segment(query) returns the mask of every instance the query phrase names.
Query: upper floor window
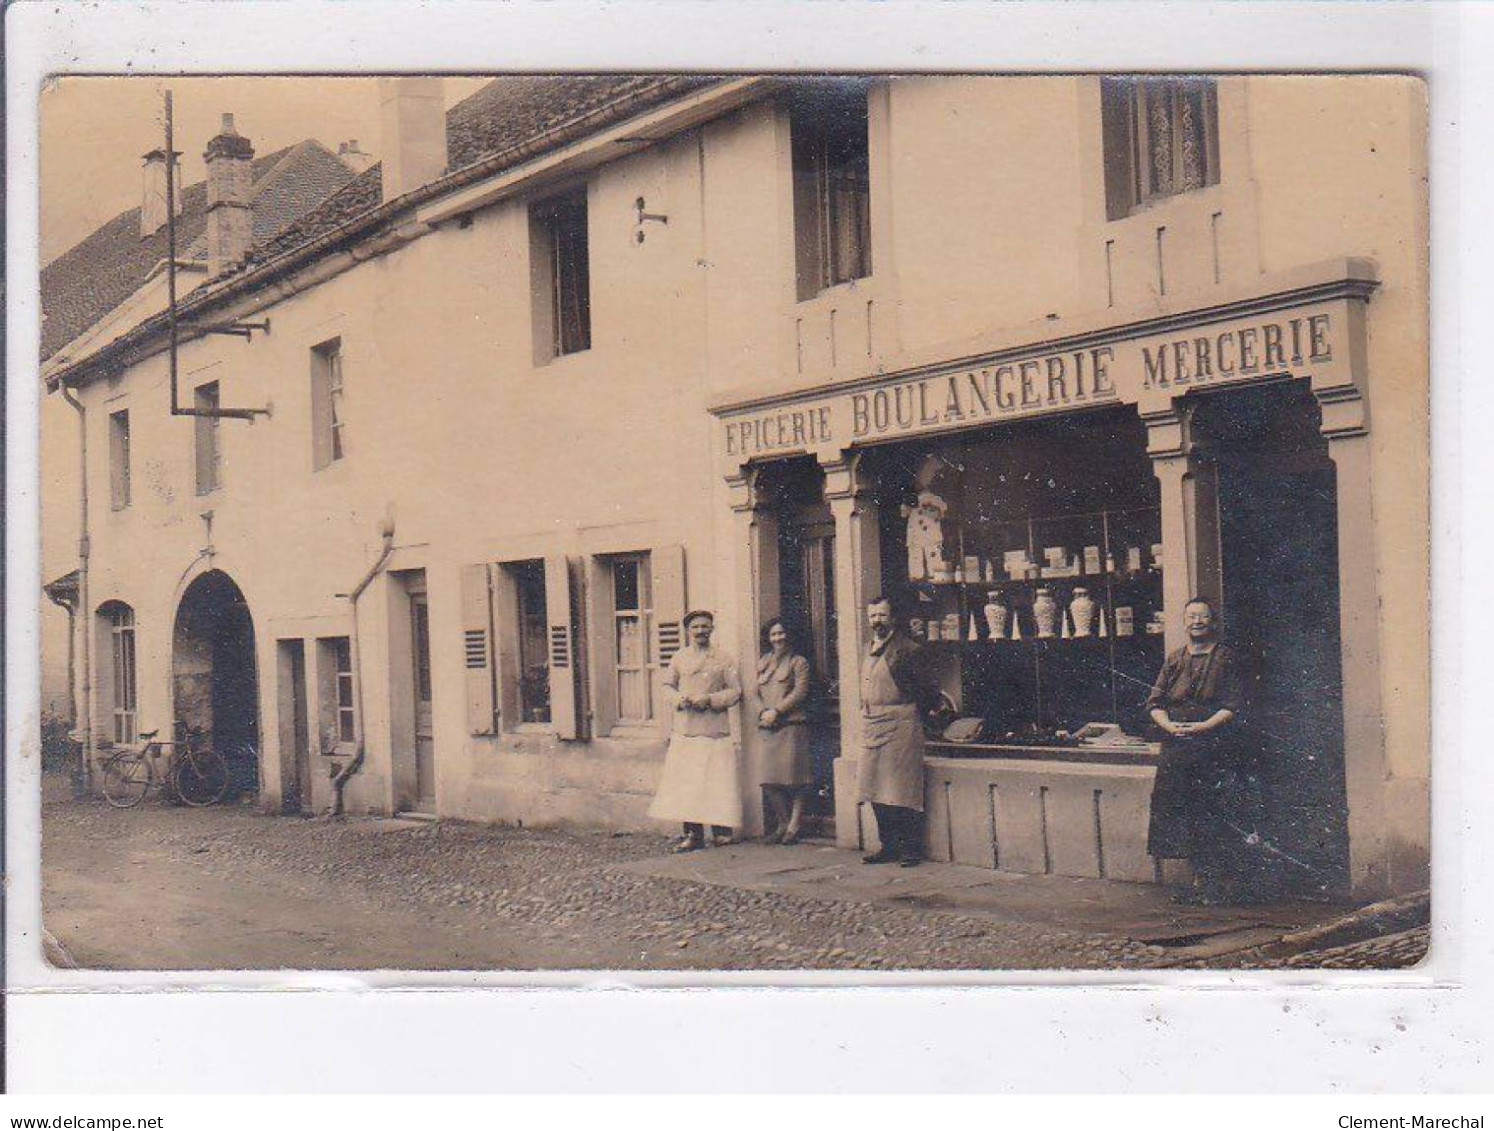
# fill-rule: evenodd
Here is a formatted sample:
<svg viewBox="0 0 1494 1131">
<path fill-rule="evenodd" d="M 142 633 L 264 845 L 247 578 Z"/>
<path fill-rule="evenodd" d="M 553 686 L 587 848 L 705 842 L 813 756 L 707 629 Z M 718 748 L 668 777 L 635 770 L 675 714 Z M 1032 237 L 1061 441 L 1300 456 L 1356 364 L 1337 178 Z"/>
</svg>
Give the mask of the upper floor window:
<svg viewBox="0 0 1494 1131">
<path fill-rule="evenodd" d="M 215 415 L 197 415 L 195 419 L 196 492 L 199 496 L 207 494 L 221 487 L 220 418 Z M 200 413 L 213 413 L 221 407 L 218 382 L 211 382 L 197 387 L 194 392 L 194 409 Z"/>
<path fill-rule="evenodd" d="M 313 347 L 311 354 L 311 380 L 314 470 L 319 470 L 342 458 L 345 453 L 345 437 L 343 369 L 340 338 Z"/>
<path fill-rule="evenodd" d="M 530 209 L 532 279 L 534 290 L 534 327 L 536 364 L 543 364 L 557 357 L 586 350 L 591 346 L 588 221 L 586 192 L 584 188 L 566 195 L 533 204 Z"/>
<path fill-rule="evenodd" d="M 798 299 L 808 299 L 829 287 L 871 275 L 871 254 L 867 97 L 864 83 L 811 87 L 799 92 L 791 106 L 791 139 Z"/>
<path fill-rule="evenodd" d="M 109 457 L 111 503 L 113 510 L 127 509 L 131 501 L 130 423 L 128 410 L 120 410 L 109 415 Z"/>
<path fill-rule="evenodd" d="M 1217 104 L 1215 84 L 1209 79 L 1126 78 L 1102 80 L 1102 117 L 1107 219 L 1117 220 L 1156 200 L 1219 183 Z"/>
</svg>

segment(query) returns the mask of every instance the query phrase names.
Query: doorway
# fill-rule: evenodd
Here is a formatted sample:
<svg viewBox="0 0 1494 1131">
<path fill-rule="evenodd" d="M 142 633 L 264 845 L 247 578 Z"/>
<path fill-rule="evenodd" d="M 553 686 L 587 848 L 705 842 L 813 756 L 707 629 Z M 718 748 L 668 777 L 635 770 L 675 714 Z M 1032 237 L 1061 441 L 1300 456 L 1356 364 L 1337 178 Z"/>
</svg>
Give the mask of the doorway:
<svg viewBox="0 0 1494 1131">
<path fill-rule="evenodd" d="M 814 782 L 805 809 L 805 835 L 835 838 L 834 763 L 841 751 L 838 633 L 835 586 L 835 540 L 833 515 L 823 496 L 823 474 L 812 461 L 790 461 L 778 469 L 773 486 L 778 515 L 779 613 L 787 622 L 796 646 L 811 664 L 811 690 L 808 711 Z"/>
<path fill-rule="evenodd" d="M 1336 477 L 1319 424 L 1320 412 L 1304 381 L 1293 384 L 1215 394 L 1200 400 L 1196 433 L 1217 475 L 1224 637 L 1243 658 L 1249 677 L 1245 732 L 1259 751 L 1269 807 L 1262 832 L 1267 848 L 1266 865 L 1287 892 L 1328 897 L 1346 890 L 1348 882 L 1347 806 L 1344 779 L 1342 662 L 1340 641 Z"/>
<path fill-rule="evenodd" d="M 416 807 L 420 812 L 434 814 L 436 809 L 435 766 L 430 653 L 429 610 L 423 571 L 409 583 L 409 605 L 411 652 L 411 696 L 414 725 Z"/>
<path fill-rule="evenodd" d="M 280 729 L 280 748 L 282 752 L 282 813 L 309 815 L 314 813 L 307 685 L 304 641 L 297 639 L 279 640 L 277 648 L 279 681 Z"/>
<path fill-rule="evenodd" d="M 211 570 L 194 579 L 182 596 L 175 619 L 173 637 L 172 688 L 176 728 L 186 736 L 210 746 L 228 761 L 232 795 L 257 794 L 259 777 L 259 723 L 257 669 L 253 623 L 247 603 L 236 583 L 223 571 Z"/>
</svg>

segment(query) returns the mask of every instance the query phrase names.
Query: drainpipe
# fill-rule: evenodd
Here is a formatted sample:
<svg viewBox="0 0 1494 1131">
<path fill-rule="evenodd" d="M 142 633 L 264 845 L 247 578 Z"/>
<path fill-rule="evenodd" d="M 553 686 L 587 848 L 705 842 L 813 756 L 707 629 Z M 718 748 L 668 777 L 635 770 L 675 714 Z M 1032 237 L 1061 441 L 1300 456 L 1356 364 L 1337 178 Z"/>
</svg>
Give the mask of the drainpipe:
<svg viewBox="0 0 1494 1131">
<path fill-rule="evenodd" d="M 90 592 L 89 585 L 91 546 L 89 527 L 88 460 L 87 450 L 86 410 L 71 388 L 64 384 L 60 387 L 63 398 L 78 414 L 80 430 L 80 533 L 78 545 L 79 571 L 79 606 L 81 615 L 73 627 L 81 626 L 82 679 L 81 684 L 81 712 L 83 736 L 80 746 L 80 761 L 75 778 L 75 792 L 85 795 L 90 791 L 94 748 L 93 701 L 92 685 Z"/>
<path fill-rule="evenodd" d="M 353 758 L 333 779 L 335 794 L 333 816 L 342 816 L 344 812 L 344 791 L 347 783 L 362 767 L 366 754 L 364 702 L 357 600 L 384 567 L 393 550 L 394 525 L 392 520 L 386 518 L 380 525 L 382 545 L 380 555 L 349 594 L 338 594 L 349 599 L 352 615 L 350 650 L 358 735 L 357 749 Z"/>
</svg>

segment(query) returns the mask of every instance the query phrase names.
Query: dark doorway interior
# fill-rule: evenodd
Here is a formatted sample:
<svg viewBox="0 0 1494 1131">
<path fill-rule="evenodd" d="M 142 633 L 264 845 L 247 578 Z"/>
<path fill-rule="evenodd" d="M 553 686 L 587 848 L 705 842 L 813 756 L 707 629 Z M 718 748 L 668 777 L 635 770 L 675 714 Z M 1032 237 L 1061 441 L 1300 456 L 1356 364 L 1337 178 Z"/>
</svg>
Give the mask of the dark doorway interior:
<svg viewBox="0 0 1494 1131">
<path fill-rule="evenodd" d="M 258 790 L 258 753 L 259 749 L 258 690 L 253 623 L 243 594 L 228 575 L 215 569 L 197 577 L 188 587 L 177 610 L 173 644 L 173 695 L 177 727 L 221 753 L 229 763 L 233 791 L 241 795 Z"/>
<path fill-rule="evenodd" d="M 1268 865 L 1288 891 L 1327 896 L 1344 891 L 1348 881 L 1347 810 L 1344 777 L 1335 472 L 1319 429 L 1319 411 L 1304 381 L 1289 386 L 1215 394 L 1199 401 L 1197 437 L 1217 468 L 1225 635 L 1247 660 L 1251 674 L 1246 730 L 1260 750 L 1270 804 L 1265 829 Z"/>
<path fill-rule="evenodd" d="M 823 474 L 813 460 L 797 460 L 774 467 L 769 487 L 778 513 L 778 542 L 780 613 L 786 620 L 795 645 L 810 663 L 812 685 L 809 707 L 811 754 L 815 780 L 805 810 L 805 835 L 833 838 L 835 834 L 833 767 L 840 750 L 839 673 L 835 584 L 835 544 L 833 515 L 823 497 Z"/>
</svg>

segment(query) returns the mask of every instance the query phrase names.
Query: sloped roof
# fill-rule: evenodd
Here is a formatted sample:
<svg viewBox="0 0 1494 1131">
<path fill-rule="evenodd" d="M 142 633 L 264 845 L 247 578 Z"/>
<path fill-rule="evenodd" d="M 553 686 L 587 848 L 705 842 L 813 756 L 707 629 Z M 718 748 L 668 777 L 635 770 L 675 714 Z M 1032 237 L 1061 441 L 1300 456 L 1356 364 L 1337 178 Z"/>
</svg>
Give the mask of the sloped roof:
<svg viewBox="0 0 1494 1131">
<path fill-rule="evenodd" d="M 147 238 L 140 237 L 140 207 L 122 212 L 41 270 L 40 284 L 43 320 L 40 355 L 44 361 L 130 297 L 167 253 L 166 227 Z M 257 158 L 251 164 L 251 197 L 254 207 L 254 243 L 258 245 L 271 240 L 354 178 L 351 170 L 319 143 L 310 139 Z M 177 226 L 178 256 L 183 259 L 205 259 L 206 183 L 200 181 L 184 188 Z"/>
<path fill-rule="evenodd" d="M 597 131 L 724 81 L 721 76 L 578 75 L 574 76 L 507 76 L 495 79 L 447 112 L 448 170 L 443 177 L 394 201 L 383 200 L 381 164 L 373 165 L 252 250 L 243 263 L 187 295 L 180 309 L 202 312 L 273 272 L 288 270 L 372 229 L 400 208 L 510 169 Z M 167 321 L 164 313 L 153 316 L 83 358 L 71 359 L 49 382 L 98 364 L 109 364 L 161 332 Z M 91 271 L 89 244 L 108 229 L 133 219 L 138 234 L 137 210 L 116 220 L 65 255 L 74 287 L 99 286 L 87 277 Z M 94 304 L 99 313 L 79 327 L 46 335 L 52 344 L 44 359 L 113 307 Z M 202 185 L 193 200 L 199 209 L 190 239 L 202 233 Z M 43 283 L 43 310 L 48 311 L 48 288 Z M 100 273 L 108 277 L 112 272 L 106 260 Z M 153 263 L 165 255 L 163 246 Z"/>
<path fill-rule="evenodd" d="M 517 151 L 513 164 L 534 155 L 528 148 L 542 142 L 547 134 L 627 99 L 637 99 L 640 107 L 679 97 L 683 91 L 720 80 L 707 77 L 662 82 L 659 75 L 576 75 L 542 76 L 499 76 L 447 112 L 448 172 L 453 173 L 510 151 Z M 257 249 L 245 266 L 263 261 L 301 245 L 383 204 L 381 164 L 375 164 L 273 241 Z"/>
</svg>

